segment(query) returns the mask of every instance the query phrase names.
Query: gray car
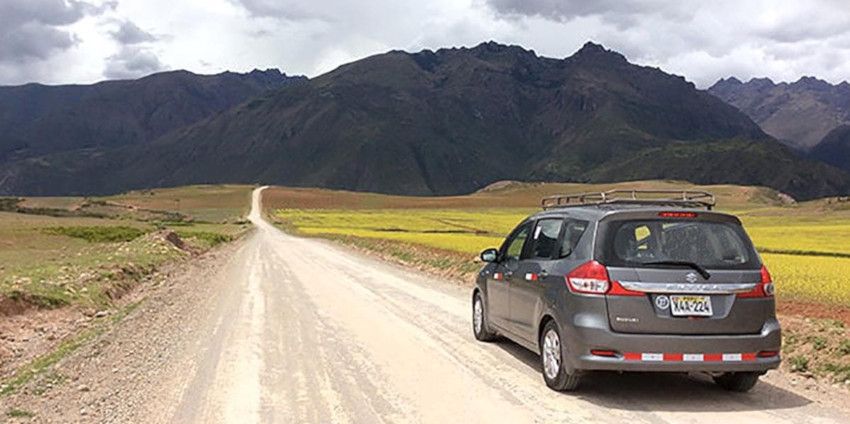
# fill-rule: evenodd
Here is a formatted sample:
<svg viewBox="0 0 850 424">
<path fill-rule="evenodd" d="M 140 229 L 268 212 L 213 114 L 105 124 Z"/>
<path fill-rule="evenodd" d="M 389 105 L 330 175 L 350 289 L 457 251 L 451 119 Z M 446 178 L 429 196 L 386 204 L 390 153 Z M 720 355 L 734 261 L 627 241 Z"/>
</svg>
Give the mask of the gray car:
<svg viewBox="0 0 850 424">
<path fill-rule="evenodd" d="M 681 191 L 676 192 L 633 190 L 547 197 L 543 201 L 544 210 L 526 219 L 513 230 L 499 249 L 486 249 L 480 258 L 487 263 L 480 272 L 472 295 L 473 327 L 475 338 L 485 342 L 501 335 L 539 354 L 545 383 L 555 390 L 574 390 L 589 371 L 600 370 L 652 372 L 705 372 L 726 390 L 748 392 L 764 373 L 780 365 L 781 329 L 776 317 L 773 282 L 737 217 L 712 211 L 714 196 L 707 192 Z"/>
</svg>

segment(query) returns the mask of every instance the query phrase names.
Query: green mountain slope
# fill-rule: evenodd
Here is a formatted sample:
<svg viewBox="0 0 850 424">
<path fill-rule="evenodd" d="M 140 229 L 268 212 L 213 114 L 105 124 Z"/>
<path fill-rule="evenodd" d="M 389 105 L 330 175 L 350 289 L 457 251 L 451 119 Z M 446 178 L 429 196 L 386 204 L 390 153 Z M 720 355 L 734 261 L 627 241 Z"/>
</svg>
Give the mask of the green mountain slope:
<svg viewBox="0 0 850 424">
<path fill-rule="evenodd" d="M 184 127 L 226 110 L 250 98 L 302 78 L 288 77 L 276 70 L 256 71 L 245 74 L 227 72 L 216 75 L 198 75 L 183 71 L 164 72 L 136 80 L 107 81 L 91 85 L 48 86 L 37 84 L 0 87 L 0 162 L 84 148 L 105 148 L 147 143 L 173 130 Z"/>
<path fill-rule="evenodd" d="M 836 128 L 826 135 L 821 143 L 816 146 L 810 153 L 810 156 L 821 161 L 843 169 L 850 172 L 850 125 L 843 125 Z"/>
</svg>

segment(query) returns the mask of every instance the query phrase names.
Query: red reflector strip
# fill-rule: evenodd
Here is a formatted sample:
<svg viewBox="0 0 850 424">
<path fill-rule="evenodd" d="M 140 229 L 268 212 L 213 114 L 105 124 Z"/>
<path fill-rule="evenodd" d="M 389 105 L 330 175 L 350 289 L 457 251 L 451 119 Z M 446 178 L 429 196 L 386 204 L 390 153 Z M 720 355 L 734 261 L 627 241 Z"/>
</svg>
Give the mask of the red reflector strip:
<svg viewBox="0 0 850 424">
<path fill-rule="evenodd" d="M 704 361 L 707 362 L 721 362 L 723 359 L 723 355 L 718 353 L 718 354 L 713 353 L 711 354 L 704 354 Z"/>
<path fill-rule="evenodd" d="M 616 351 L 608 350 L 591 350 L 591 354 L 596 356 L 609 357 L 614 357 L 618 356 Z"/>
<path fill-rule="evenodd" d="M 525 279 L 528 281 L 537 281 L 538 279 L 538 274 L 534 273 L 526 273 L 525 275 Z"/>
<path fill-rule="evenodd" d="M 697 353 L 651 353 L 625 352 L 623 355 L 624 360 L 631 361 L 658 362 L 732 362 L 753 361 L 757 359 L 757 353 L 707 353 L 703 354 Z"/>
<path fill-rule="evenodd" d="M 663 360 L 665 361 L 669 361 L 676 362 L 683 361 L 683 354 L 679 353 L 664 353 L 663 356 Z"/>
<path fill-rule="evenodd" d="M 625 360 L 628 360 L 637 361 L 641 360 L 641 354 L 639 353 L 627 352 L 623 355 Z"/>
<path fill-rule="evenodd" d="M 503 276 L 503 274 L 499 272 L 497 272 L 493 274 L 493 279 L 496 280 L 501 280 Z"/>
</svg>

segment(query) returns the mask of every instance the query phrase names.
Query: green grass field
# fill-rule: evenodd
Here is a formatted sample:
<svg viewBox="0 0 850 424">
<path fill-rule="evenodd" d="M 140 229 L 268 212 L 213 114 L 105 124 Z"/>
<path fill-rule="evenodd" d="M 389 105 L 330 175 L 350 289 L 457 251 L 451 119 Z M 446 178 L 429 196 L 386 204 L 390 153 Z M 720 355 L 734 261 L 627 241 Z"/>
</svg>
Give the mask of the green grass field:
<svg viewBox="0 0 850 424">
<path fill-rule="evenodd" d="M 728 186 L 700 187 L 669 182 L 639 182 L 597 185 L 555 184 L 513 184 L 466 196 L 431 198 L 389 196 L 320 190 L 272 188 L 265 198 L 266 206 L 284 226 L 308 236 L 391 241 L 416 247 L 432 248 L 464 255 L 471 261 L 484 248 L 498 246 L 506 234 L 525 217 L 535 211 L 540 197 L 553 193 L 604 190 L 621 187 L 629 187 L 702 188 L 717 194 L 719 210 L 734 213 L 740 217 L 776 281 L 779 299 L 827 303 L 840 306 L 850 306 L 850 212 L 844 205 L 830 205 L 823 201 L 789 204 L 771 189 Z"/>
<path fill-rule="evenodd" d="M 161 264 L 189 254 L 164 240 L 162 235 L 173 230 L 195 251 L 202 251 L 236 237 L 250 227 L 243 219 L 250 205 L 251 186 L 193 186 L 170 189 L 153 190 L 103 198 L 28 198 L 5 202 L 7 206 L 15 203 L 14 211 L 0 212 L 0 299 L 5 298 L 40 307 L 55 307 L 74 304 L 101 308 L 126 289 L 124 285 L 137 281 Z"/>
</svg>

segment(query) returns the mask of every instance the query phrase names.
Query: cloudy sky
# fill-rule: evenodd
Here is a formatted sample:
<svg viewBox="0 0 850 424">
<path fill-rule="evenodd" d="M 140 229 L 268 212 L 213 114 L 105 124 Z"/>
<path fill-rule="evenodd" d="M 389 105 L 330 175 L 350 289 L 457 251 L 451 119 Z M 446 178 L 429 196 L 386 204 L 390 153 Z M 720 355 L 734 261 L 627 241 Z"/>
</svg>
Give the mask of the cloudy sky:
<svg viewBox="0 0 850 424">
<path fill-rule="evenodd" d="M 841 0 L 796 1 L 700 0 L 601 0 L 589 1 L 565 0 L 263 0 L 0 0 L 0 84 L 41 83 L 88 83 L 104 79 L 133 78 L 161 70 L 187 69 L 201 74 L 275 67 L 289 74 L 319 75 L 347 62 L 392 49 L 416 50 L 455 46 L 472 46 L 487 40 L 523 46 L 547 57 L 567 57 L 590 39 L 625 54 L 633 62 L 660 67 L 666 71 L 682 75 L 704 88 L 719 78 L 732 75 L 744 80 L 763 75 L 778 81 L 793 81 L 804 75 L 813 75 L 836 83 L 850 78 L 850 7 Z"/>
</svg>

